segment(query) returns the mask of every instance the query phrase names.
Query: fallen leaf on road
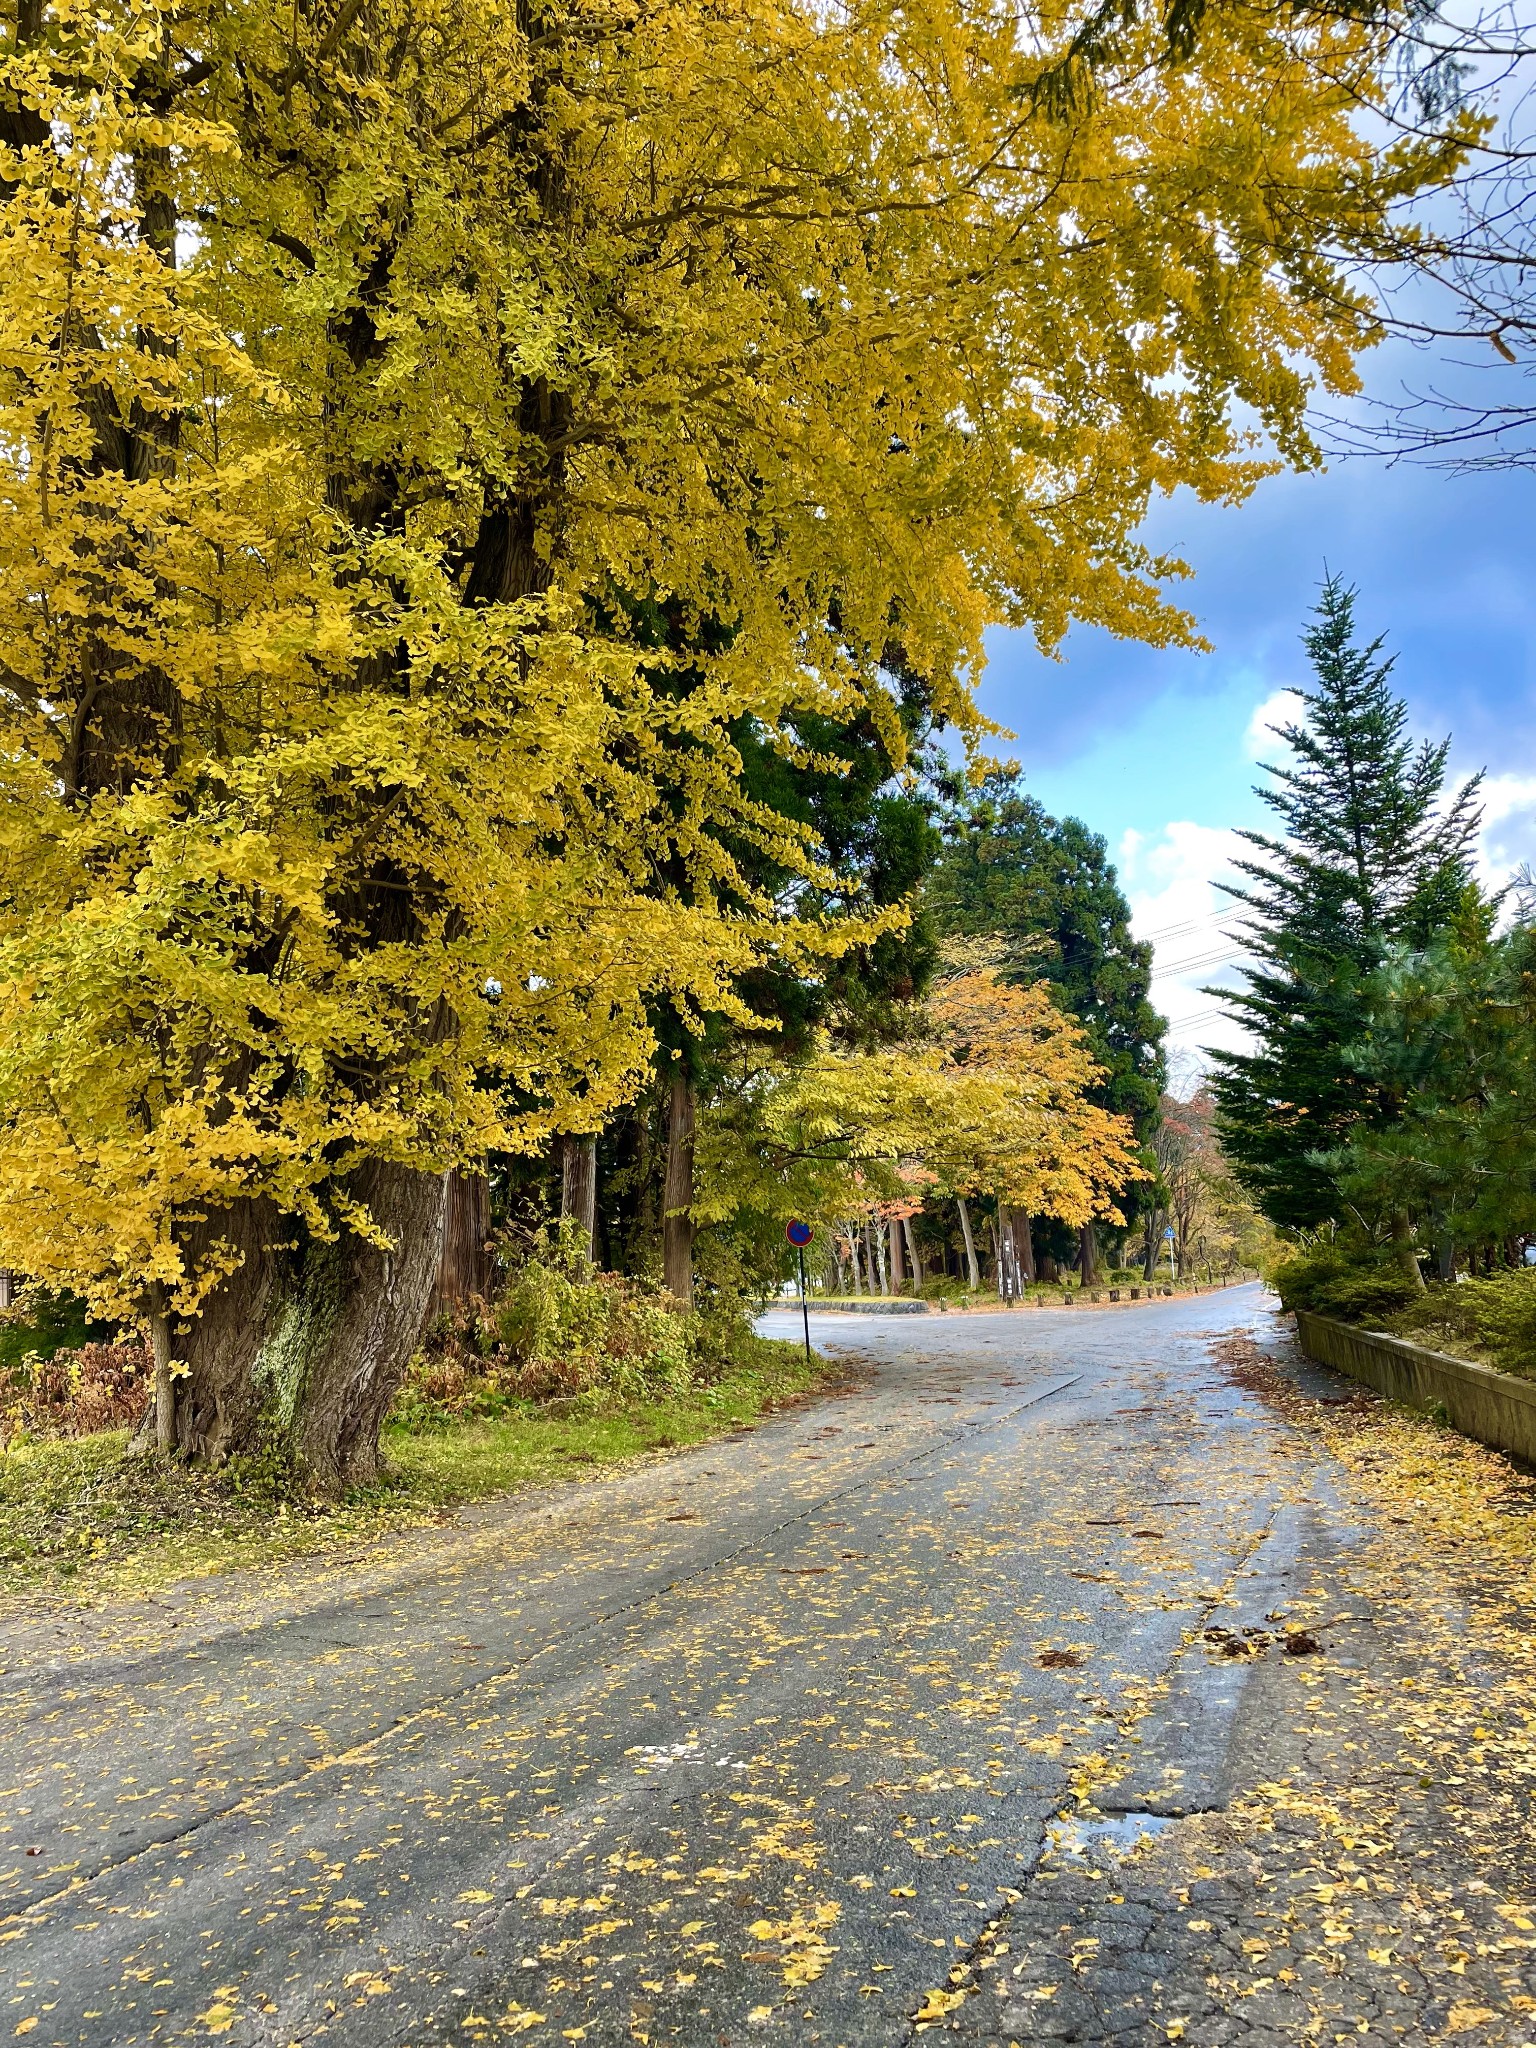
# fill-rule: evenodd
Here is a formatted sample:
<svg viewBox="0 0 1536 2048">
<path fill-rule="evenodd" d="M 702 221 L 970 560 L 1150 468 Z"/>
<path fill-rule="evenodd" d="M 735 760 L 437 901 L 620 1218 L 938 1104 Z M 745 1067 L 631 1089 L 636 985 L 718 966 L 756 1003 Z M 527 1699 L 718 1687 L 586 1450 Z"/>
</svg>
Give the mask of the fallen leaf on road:
<svg viewBox="0 0 1536 2048">
<path fill-rule="evenodd" d="M 546 2014 L 522 2007 L 513 2002 L 497 2022 L 502 2029 L 514 2034 L 527 2031 L 545 2022 Z"/>
<path fill-rule="evenodd" d="M 966 1994 L 962 1991 L 946 1991 L 934 1989 L 927 1992 L 923 2003 L 913 2015 L 914 2022 L 919 2025 L 940 2019 L 963 2003 Z"/>
</svg>

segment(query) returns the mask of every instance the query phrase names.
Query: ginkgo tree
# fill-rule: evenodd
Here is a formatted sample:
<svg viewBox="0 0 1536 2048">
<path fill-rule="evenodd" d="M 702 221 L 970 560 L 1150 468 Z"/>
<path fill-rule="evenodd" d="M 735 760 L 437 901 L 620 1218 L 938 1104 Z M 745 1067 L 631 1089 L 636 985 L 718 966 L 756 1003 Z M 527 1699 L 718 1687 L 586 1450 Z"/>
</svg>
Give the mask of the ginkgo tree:
<svg viewBox="0 0 1536 2048">
<path fill-rule="evenodd" d="M 764 949 L 810 973 L 848 937 L 754 884 L 727 849 L 759 841 L 780 871 L 812 877 L 814 848 L 744 790 L 732 733 L 782 734 L 796 705 L 896 732 L 885 663 L 922 680 L 938 717 L 975 730 L 967 689 L 989 623 L 1029 624 L 1048 645 L 1076 618 L 1161 641 L 1187 634 L 1134 530 L 1153 490 L 1240 495 L 1263 465 L 1235 409 L 1302 462 L 1308 372 L 1343 387 L 1370 320 L 1339 277 L 1397 197 L 1446 172 L 1457 138 L 1379 152 L 1360 127 L 1388 41 L 1374 20 L 1235 6 L 1175 65 L 1154 22 L 1092 53 L 1093 90 L 1041 91 L 1077 38 L 1056 10 L 1023 22 L 965 0 L 912 8 L 419 0 L 19 0 L 0 37 L 0 1258 L 149 1325 L 156 1350 L 155 1438 L 198 1459 L 275 1448 L 320 1486 L 369 1475 L 381 1417 L 416 1340 L 437 1254 L 446 1167 L 590 1123 L 634 1088 L 653 1055 L 655 1006 L 729 1016 Z M 661 593 L 689 621 L 686 691 L 625 631 L 625 601 Z"/>
</svg>

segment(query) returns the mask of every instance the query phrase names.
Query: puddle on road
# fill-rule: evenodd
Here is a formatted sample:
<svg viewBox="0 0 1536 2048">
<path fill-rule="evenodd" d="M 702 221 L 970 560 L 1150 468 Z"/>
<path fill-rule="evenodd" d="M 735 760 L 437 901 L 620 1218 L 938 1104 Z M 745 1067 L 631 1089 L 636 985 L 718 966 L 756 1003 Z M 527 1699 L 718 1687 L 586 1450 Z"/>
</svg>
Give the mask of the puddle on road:
<svg viewBox="0 0 1536 2048">
<path fill-rule="evenodd" d="M 1119 1860 L 1128 1857 L 1145 1841 L 1154 1840 L 1162 1831 L 1176 1824 L 1175 1817 L 1144 1812 L 1131 1812 L 1059 1822 L 1050 1830 L 1056 1852 L 1086 1859 L 1107 1852 Z"/>
</svg>

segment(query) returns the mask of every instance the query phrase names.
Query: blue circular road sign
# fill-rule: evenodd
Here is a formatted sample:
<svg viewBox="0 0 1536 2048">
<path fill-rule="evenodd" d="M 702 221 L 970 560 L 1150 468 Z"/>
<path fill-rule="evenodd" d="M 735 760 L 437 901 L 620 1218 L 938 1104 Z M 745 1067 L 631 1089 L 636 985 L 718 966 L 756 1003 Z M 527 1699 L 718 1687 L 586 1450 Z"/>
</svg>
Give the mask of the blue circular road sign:
<svg viewBox="0 0 1536 2048">
<path fill-rule="evenodd" d="M 786 1227 L 786 1238 L 791 1245 L 802 1249 L 810 1244 L 814 1234 L 812 1226 L 802 1220 L 791 1220 Z"/>
</svg>

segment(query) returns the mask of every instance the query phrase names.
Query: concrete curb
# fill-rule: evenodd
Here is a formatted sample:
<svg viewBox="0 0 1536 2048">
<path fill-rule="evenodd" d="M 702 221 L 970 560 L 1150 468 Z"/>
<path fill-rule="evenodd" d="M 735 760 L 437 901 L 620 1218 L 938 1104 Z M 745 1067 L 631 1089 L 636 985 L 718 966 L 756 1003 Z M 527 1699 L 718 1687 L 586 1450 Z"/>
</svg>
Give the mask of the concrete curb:
<svg viewBox="0 0 1536 2048">
<path fill-rule="evenodd" d="M 1190 1300 L 1254 1283 L 1254 1275 L 1242 1280 L 1192 1287 L 1150 1286 L 1140 1282 L 1135 1302 L 1125 1298 L 1130 1289 L 1102 1290 L 1100 1295 L 1082 1303 L 1075 1293 L 1056 1301 L 1033 1297 L 1023 1302 L 974 1304 L 955 1301 L 929 1301 L 912 1298 L 869 1297 L 861 1299 L 825 1299 L 811 1296 L 808 1303 L 811 1314 L 843 1313 L 865 1315 L 921 1314 L 934 1315 L 988 1315 L 1030 1308 L 1079 1307 L 1101 1310 L 1147 1305 L 1160 1299 Z M 798 1311 L 798 1296 L 783 1296 L 770 1301 L 763 1312 Z"/>
<path fill-rule="evenodd" d="M 1482 1365 L 1426 1349 L 1383 1333 L 1366 1331 L 1299 1309 L 1296 1314 L 1298 1336 L 1305 1355 L 1369 1385 L 1389 1399 L 1426 1411 L 1438 1411 L 1458 1431 L 1488 1445 L 1536 1464 L 1536 1384 Z"/>
</svg>

